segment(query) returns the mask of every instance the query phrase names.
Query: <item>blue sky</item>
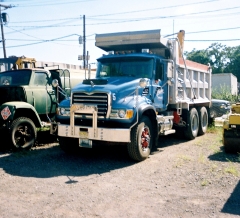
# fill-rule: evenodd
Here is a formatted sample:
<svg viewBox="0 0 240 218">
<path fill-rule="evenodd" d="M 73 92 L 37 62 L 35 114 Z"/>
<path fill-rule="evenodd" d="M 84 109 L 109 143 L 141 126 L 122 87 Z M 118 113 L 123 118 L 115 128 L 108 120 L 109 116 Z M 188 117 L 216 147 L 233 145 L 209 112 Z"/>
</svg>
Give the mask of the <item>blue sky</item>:
<svg viewBox="0 0 240 218">
<path fill-rule="evenodd" d="M 17 0 L 13 1 L 9 0 L 0 0 L 0 5 L 15 6 L 6 10 L 1 6 L 1 12 L 8 14 L 9 22 L 4 25 L 4 34 L 6 45 L 6 53 L 8 57 L 12 55 L 19 56 L 24 55 L 28 57 L 33 57 L 40 61 L 44 61 L 61 62 L 73 64 L 82 65 L 82 62 L 78 60 L 78 55 L 82 55 L 83 51 L 83 47 L 78 40 L 79 36 L 83 34 L 83 15 L 85 15 L 86 21 L 86 49 L 89 53 L 90 57 L 90 62 L 96 62 L 96 58 L 100 57 L 105 52 L 95 47 L 95 34 L 118 32 L 161 29 L 162 37 L 174 33 L 182 29 L 186 31 L 185 40 L 185 51 L 190 51 L 195 48 L 199 50 L 205 49 L 213 43 L 217 42 L 231 47 L 240 45 L 240 26 L 239 22 L 240 12 L 240 0 L 187 0 L 183 1 L 175 0 L 67 0 Z M 3 57 L 3 50 L 1 44 L 0 53 L 0 57 Z"/>
</svg>

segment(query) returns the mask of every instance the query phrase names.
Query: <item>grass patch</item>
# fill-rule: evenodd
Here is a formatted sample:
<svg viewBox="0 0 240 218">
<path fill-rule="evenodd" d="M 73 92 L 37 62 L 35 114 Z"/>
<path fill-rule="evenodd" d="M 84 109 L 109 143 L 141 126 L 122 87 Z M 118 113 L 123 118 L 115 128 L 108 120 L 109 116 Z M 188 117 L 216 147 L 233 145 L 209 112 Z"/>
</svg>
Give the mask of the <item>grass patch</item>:
<svg viewBox="0 0 240 218">
<path fill-rule="evenodd" d="M 220 134 L 222 134 L 222 127 L 218 127 L 213 125 L 209 125 L 211 126 L 208 126 L 207 133 Z"/>
<path fill-rule="evenodd" d="M 195 145 L 200 147 L 204 145 L 203 144 L 202 139 L 196 138 L 194 144 Z"/>
<path fill-rule="evenodd" d="M 238 171 L 235 166 L 230 166 L 226 168 L 225 167 L 225 172 L 231 174 L 235 176 L 238 176 L 239 175 Z"/>
<path fill-rule="evenodd" d="M 224 169 L 225 172 L 233 175 L 237 177 L 238 177 L 239 173 L 236 167 L 237 166 L 233 166 L 235 165 L 228 159 L 227 160 L 229 161 L 230 165 Z"/>
<path fill-rule="evenodd" d="M 211 172 L 215 172 L 217 170 L 218 166 L 216 164 L 212 164 L 210 170 Z"/>
<path fill-rule="evenodd" d="M 36 128 L 38 132 L 39 131 L 50 131 L 50 127 L 49 126 L 45 126 L 45 127 Z"/>
<path fill-rule="evenodd" d="M 199 157 L 198 156 L 198 160 L 199 162 L 204 164 L 206 161 L 206 160 L 205 156 L 201 153 Z"/>
<path fill-rule="evenodd" d="M 201 186 L 207 186 L 209 184 L 208 180 L 205 179 L 201 181 Z"/>
<path fill-rule="evenodd" d="M 177 158 L 177 162 L 175 166 L 175 167 L 179 167 L 186 163 L 187 162 L 191 161 L 191 158 L 189 156 L 185 155 L 179 155 Z"/>
</svg>

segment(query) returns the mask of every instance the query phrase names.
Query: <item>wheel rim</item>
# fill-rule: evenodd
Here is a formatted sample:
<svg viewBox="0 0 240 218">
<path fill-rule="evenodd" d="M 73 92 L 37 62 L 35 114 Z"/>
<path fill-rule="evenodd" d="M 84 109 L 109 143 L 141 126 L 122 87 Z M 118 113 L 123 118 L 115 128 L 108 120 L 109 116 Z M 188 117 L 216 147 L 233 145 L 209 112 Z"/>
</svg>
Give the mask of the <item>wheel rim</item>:
<svg viewBox="0 0 240 218">
<path fill-rule="evenodd" d="M 208 122 L 208 120 L 207 113 L 204 113 L 203 116 L 202 121 L 202 125 L 203 127 L 207 126 Z"/>
<path fill-rule="evenodd" d="M 150 139 L 151 141 L 150 131 L 148 126 L 145 126 L 141 129 L 140 134 L 140 138 L 139 142 L 141 151 L 144 152 L 148 152 L 148 151 L 150 147 Z"/>
<path fill-rule="evenodd" d="M 26 124 L 21 124 L 23 125 L 19 125 L 16 129 L 15 133 L 14 134 L 14 140 L 17 147 L 23 147 L 23 148 L 29 145 L 30 142 L 31 144 L 34 139 L 33 134 L 33 132 L 31 126 Z"/>
<path fill-rule="evenodd" d="M 198 130 L 198 117 L 195 115 L 194 114 L 192 121 L 192 129 L 194 132 Z"/>
</svg>

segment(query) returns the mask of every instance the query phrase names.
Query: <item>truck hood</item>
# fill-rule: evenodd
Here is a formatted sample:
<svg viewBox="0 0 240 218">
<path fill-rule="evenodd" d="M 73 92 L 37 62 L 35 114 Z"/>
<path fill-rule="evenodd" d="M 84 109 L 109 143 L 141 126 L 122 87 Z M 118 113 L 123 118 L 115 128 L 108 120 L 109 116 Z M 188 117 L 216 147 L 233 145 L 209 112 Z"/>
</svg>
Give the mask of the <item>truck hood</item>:
<svg viewBox="0 0 240 218">
<path fill-rule="evenodd" d="M 80 84 L 74 87 L 72 90 L 73 93 L 78 92 L 104 92 L 114 93 L 123 95 L 127 95 L 134 91 L 138 85 L 140 80 L 140 78 L 130 77 L 111 77 L 113 78 L 99 79 L 93 79 L 85 80 Z"/>
<path fill-rule="evenodd" d="M 1 105 L 6 102 L 15 101 L 21 101 L 26 102 L 26 96 L 24 87 L 14 86 L 0 86 L 0 105 Z"/>
</svg>

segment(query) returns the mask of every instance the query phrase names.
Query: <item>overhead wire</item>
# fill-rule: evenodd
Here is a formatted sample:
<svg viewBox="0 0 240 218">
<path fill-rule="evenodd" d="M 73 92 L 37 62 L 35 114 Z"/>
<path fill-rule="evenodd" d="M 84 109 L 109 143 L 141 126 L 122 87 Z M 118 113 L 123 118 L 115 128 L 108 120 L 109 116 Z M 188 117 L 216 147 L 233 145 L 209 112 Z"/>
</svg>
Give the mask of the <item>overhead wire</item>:
<svg viewBox="0 0 240 218">
<path fill-rule="evenodd" d="M 232 8 L 216 9 L 207 11 L 191 13 L 178 15 L 164 16 L 147 17 L 123 20 L 115 22 L 86 24 L 87 25 L 111 24 L 113 23 L 132 22 L 146 20 L 157 19 L 176 18 L 174 17 L 189 16 L 210 13 L 235 9 L 240 8 L 240 7 L 230 7 Z M 61 25 L 64 23 L 81 18 L 82 17 L 77 17 L 79 18 L 72 18 L 56 19 L 53 21 L 59 20 L 63 20 L 64 22 L 56 24 L 41 26 L 7 26 L 10 28 L 14 27 L 15 28 L 21 27 L 22 28 L 26 28 L 21 31 L 23 31 L 28 30 L 36 28 L 46 28 L 57 27 L 78 26 L 82 26 L 82 24 L 70 25 L 71 24 L 65 25 Z M 99 15 L 89 16 L 89 19 L 96 19 L 96 17 L 110 16 L 120 14 L 136 13 L 142 11 L 156 10 L 169 8 L 173 7 L 177 7 L 195 4 L 206 3 L 217 1 L 220 1 L 218 0 L 207 0 L 209 1 L 204 1 L 187 4 L 177 5 L 151 9 L 146 9 L 138 11 L 124 12 L 109 14 L 105 14 Z M 49 40 L 40 39 L 36 37 L 28 35 L 31 37 L 41 40 L 40 42 L 24 44 L 25 45 L 18 45 L 13 47 L 15 47 L 31 45 L 36 44 L 61 40 L 60 38 L 57 38 Z M 240 27 L 233 27 L 231 28 L 220 29 L 210 30 L 205 30 L 194 32 L 188 32 L 188 34 L 200 33 L 218 31 L 231 30 L 235 29 L 239 29 Z M 231 41 L 240 40 L 238 39 L 231 39 L 227 40 L 223 40 L 226 41 Z M 224 41 L 220 39 L 221 40 L 208 40 L 211 41 Z M 41 20 L 44 22 L 51 21 L 49 20 Z M 20 30 L 14 30 L 23 34 Z M 42 22 L 39 20 L 37 21 L 30 21 L 33 22 Z M 185 40 L 188 41 L 195 41 L 193 40 Z M 196 40 L 199 41 L 204 41 L 202 40 Z M 8 39 L 11 40 L 15 40 L 13 39 Z M 90 40 L 94 40 L 92 39 L 87 39 Z M 11 33 L 7 33 L 5 34 L 9 34 Z M 30 40 L 28 41 L 32 41 L 34 40 Z M 24 34 L 27 35 L 29 34 Z M 94 35 L 96 34 L 91 34 Z M 66 40 L 69 41 L 71 40 Z"/>
<path fill-rule="evenodd" d="M 21 45 L 9 46 L 6 47 L 9 48 L 19 47 L 33 45 L 49 42 L 52 42 L 57 40 L 69 37 L 76 35 L 79 36 L 78 34 L 71 34 L 69 35 L 60 37 L 48 40 L 43 40 L 38 42 L 25 44 Z"/>
<path fill-rule="evenodd" d="M 178 7 L 185 6 L 193 5 L 198 4 L 211 2 L 218 1 L 220 0 L 209 0 L 207 1 L 196 2 L 194 3 L 182 4 L 169 6 L 161 7 L 156 8 L 156 7 L 148 9 L 133 11 L 122 12 L 109 14 L 102 14 L 98 15 L 88 16 L 88 19 L 96 19 L 103 16 L 110 16 L 114 15 L 129 14 L 136 13 L 149 11 L 160 10 L 165 9 Z M 27 21 L 11 22 L 14 23 L 27 23 L 40 22 L 44 22 L 53 21 L 51 20 L 38 20 L 36 21 Z M 72 18 L 56 19 L 57 20 L 74 19 L 78 19 L 78 17 L 74 17 L 76 18 Z"/>
<path fill-rule="evenodd" d="M 55 5 L 53 6 L 60 5 L 69 4 L 76 3 L 80 3 L 85 2 L 94 1 L 96 0 L 79 0 L 75 1 L 66 1 L 68 2 L 64 1 L 65 2 L 51 3 L 37 4 L 33 5 L 35 4 L 29 4 L 29 3 L 25 5 L 24 4 L 22 5 L 18 5 L 18 7 L 33 7 L 38 6 L 36 7 L 43 6 L 48 6 Z"/>
<path fill-rule="evenodd" d="M 240 8 L 240 6 L 238 7 L 233 7 L 229 8 L 217 9 L 206 11 L 190 13 L 176 15 L 164 16 L 145 17 L 128 19 L 121 20 L 108 22 L 96 23 L 86 23 L 86 25 L 93 25 L 108 24 L 121 23 L 132 22 L 136 22 L 146 20 L 162 19 L 166 19 L 173 18 L 190 16 L 195 15 L 211 13 L 217 12 L 221 11 L 232 10 L 239 8 Z M 57 27 L 76 26 L 82 26 L 82 24 L 76 25 L 60 25 L 63 23 L 58 23 L 60 24 L 54 24 L 42 26 L 10 26 L 15 28 L 19 27 L 24 28 L 42 28 Z M 65 23 L 67 22 L 69 21 L 65 21 Z"/>
</svg>

